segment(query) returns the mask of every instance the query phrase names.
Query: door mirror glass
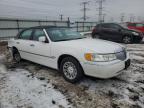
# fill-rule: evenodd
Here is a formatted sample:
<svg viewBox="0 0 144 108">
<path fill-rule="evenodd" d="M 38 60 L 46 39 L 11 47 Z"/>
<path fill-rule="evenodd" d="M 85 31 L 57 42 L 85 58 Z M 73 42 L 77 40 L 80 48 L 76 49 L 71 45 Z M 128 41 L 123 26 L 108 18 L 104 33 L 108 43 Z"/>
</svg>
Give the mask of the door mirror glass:
<svg viewBox="0 0 144 108">
<path fill-rule="evenodd" d="M 46 37 L 44 36 L 42 36 L 38 38 L 38 41 L 42 42 L 46 42 Z"/>
</svg>

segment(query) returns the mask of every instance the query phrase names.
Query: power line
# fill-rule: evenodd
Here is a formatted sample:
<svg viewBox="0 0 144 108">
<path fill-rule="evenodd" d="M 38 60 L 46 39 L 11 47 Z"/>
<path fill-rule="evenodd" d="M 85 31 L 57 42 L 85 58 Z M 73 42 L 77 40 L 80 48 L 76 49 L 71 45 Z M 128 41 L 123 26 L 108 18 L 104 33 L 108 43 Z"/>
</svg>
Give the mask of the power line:
<svg viewBox="0 0 144 108">
<path fill-rule="evenodd" d="M 80 3 L 83 5 L 83 10 L 82 8 L 83 14 L 82 20 L 83 19 L 85 22 L 88 17 L 86 15 L 86 11 L 90 9 L 86 8 L 86 5 L 90 4 L 89 3 L 89 1 L 85 2 Z"/>
<path fill-rule="evenodd" d="M 96 4 L 97 2 L 99 6 L 98 9 L 99 13 L 98 14 L 98 20 L 100 23 L 103 22 L 103 2 L 106 0 L 96 0 Z"/>
<path fill-rule="evenodd" d="M 103 18 L 102 22 L 106 22 L 105 21 L 106 14 L 103 14 Z"/>
<path fill-rule="evenodd" d="M 135 21 L 135 16 L 132 14 L 131 13 L 129 18 L 130 20 L 128 21 L 133 22 Z"/>
<path fill-rule="evenodd" d="M 121 13 L 120 21 L 123 23 L 124 22 L 125 14 L 123 13 Z"/>
</svg>

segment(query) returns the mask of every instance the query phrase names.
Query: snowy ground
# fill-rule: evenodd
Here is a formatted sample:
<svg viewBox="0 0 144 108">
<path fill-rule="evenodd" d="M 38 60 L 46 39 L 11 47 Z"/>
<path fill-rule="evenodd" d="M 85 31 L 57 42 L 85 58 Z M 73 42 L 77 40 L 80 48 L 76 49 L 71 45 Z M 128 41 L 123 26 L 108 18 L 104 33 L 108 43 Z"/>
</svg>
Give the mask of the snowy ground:
<svg viewBox="0 0 144 108">
<path fill-rule="evenodd" d="M 3 59 L 4 63 L 8 70 L 6 73 L 4 69 L 0 74 L 0 102 L 3 108 L 52 108 L 50 107 L 58 108 L 56 107 L 65 108 L 71 107 L 78 108 L 144 108 L 144 44 L 133 44 L 129 45 L 126 45 L 128 51 L 129 51 L 132 62 L 130 69 L 124 70 L 122 74 L 114 78 L 104 80 L 90 77 L 85 77 L 80 83 L 76 84 L 71 84 L 65 81 L 62 77 L 60 73 L 55 70 L 27 61 L 23 60 L 22 62 L 18 64 L 11 62 L 10 58 L 5 46 L 0 46 L 0 55 L 5 54 L 5 58 L 1 57 Z"/>
<path fill-rule="evenodd" d="M 54 86 L 53 86 L 47 81 L 39 78 L 39 79 L 33 76 L 30 75 L 32 74 L 23 69 L 16 69 L 13 71 L 7 71 L 4 66 L 5 65 L 0 65 L 1 68 L 0 73 L 0 108 L 67 108 L 72 106 L 70 105 L 69 104 L 69 103 L 64 95 L 55 89 L 54 90 Z"/>
</svg>

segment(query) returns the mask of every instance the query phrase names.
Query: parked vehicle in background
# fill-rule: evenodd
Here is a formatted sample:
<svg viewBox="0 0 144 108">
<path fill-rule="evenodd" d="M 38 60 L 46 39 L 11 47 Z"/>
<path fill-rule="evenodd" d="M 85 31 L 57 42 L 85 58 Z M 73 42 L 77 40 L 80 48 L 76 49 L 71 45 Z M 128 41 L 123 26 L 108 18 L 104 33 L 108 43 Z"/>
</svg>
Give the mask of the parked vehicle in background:
<svg viewBox="0 0 144 108">
<path fill-rule="evenodd" d="M 92 33 L 92 37 L 95 38 L 99 38 L 101 39 L 113 41 L 126 43 L 127 44 L 135 42 L 141 42 L 143 38 L 143 34 L 141 32 L 134 30 L 128 29 L 128 28 L 123 26 L 119 24 L 113 23 L 103 23 L 96 25 L 93 30 Z"/>
<path fill-rule="evenodd" d="M 144 23 L 127 23 L 127 27 L 130 29 L 132 29 L 140 31 L 144 34 Z"/>
<path fill-rule="evenodd" d="M 9 49 L 12 53 L 14 60 L 18 62 L 22 59 L 24 59 L 44 65 L 58 70 L 62 73 L 64 78 L 68 81 L 73 83 L 79 81 L 85 73 L 86 76 L 87 75 L 100 78 L 110 78 L 116 76 L 121 73 L 122 69 L 127 69 L 130 65 L 130 61 L 128 53 L 127 53 L 125 48 L 119 44 L 111 42 L 98 39 L 96 39 L 88 38 L 84 37 L 77 32 L 75 32 L 67 28 L 53 27 L 48 26 L 45 26 L 41 27 L 35 27 L 27 29 L 24 30 L 20 32 L 16 39 L 10 40 L 8 44 Z"/>
</svg>

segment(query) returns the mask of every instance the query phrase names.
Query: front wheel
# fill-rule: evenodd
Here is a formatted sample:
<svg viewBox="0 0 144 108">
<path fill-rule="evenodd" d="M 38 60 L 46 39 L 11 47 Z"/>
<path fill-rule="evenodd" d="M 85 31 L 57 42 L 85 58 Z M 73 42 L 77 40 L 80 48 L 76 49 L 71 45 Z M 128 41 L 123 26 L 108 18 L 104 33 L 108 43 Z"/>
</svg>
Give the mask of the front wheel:
<svg viewBox="0 0 144 108">
<path fill-rule="evenodd" d="M 75 83 L 79 81 L 79 79 L 80 81 L 83 75 L 83 71 L 81 66 L 77 60 L 72 57 L 67 57 L 63 59 L 60 66 L 60 70 L 62 73 L 65 80 L 71 82 L 71 83 Z"/>
<path fill-rule="evenodd" d="M 124 42 L 122 43 L 128 44 L 132 43 L 132 37 L 128 36 L 124 36 L 122 41 Z"/>
</svg>

